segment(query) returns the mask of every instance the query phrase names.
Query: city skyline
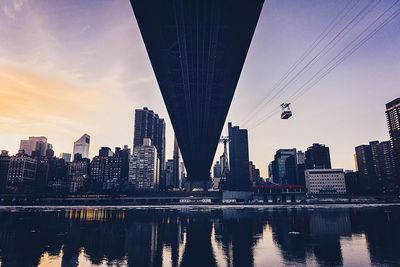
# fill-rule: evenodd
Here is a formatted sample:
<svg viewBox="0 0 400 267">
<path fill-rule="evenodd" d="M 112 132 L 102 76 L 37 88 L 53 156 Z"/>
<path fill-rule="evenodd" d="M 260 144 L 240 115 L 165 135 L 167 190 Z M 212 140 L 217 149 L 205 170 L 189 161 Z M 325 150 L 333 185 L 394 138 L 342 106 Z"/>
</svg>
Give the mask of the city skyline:
<svg viewBox="0 0 400 267">
<path fill-rule="evenodd" d="M 0 45 L 0 129 L 1 133 L 0 148 L 9 150 L 13 154 L 17 152 L 20 140 L 29 136 L 46 136 L 52 143 L 57 154 L 64 152 L 72 153 L 73 142 L 79 136 L 86 132 L 92 137 L 90 159 L 101 146 L 114 147 L 132 143 L 134 110 L 147 106 L 166 119 L 166 159 L 172 158 L 173 142 L 173 131 L 135 20 L 128 1 L 98 1 L 94 7 L 89 3 L 67 2 L 53 3 L 18 1 L 5 1 L 0 4 L 0 31 L 6 41 Z M 250 158 L 266 177 L 267 166 L 279 148 L 295 148 L 304 150 L 313 143 L 322 143 L 331 147 L 332 168 L 355 169 L 353 157 L 355 147 L 373 140 L 385 141 L 389 139 L 385 116 L 385 104 L 397 97 L 399 84 L 395 71 L 400 68 L 400 56 L 396 52 L 400 47 L 400 37 L 394 33 L 397 19 L 385 27 L 356 53 L 307 94 L 292 105 L 293 117 L 288 121 L 280 121 L 279 113 L 259 126 L 249 127 L 242 122 L 254 106 L 312 42 L 329 22 L 345 5 L 346 0 L 328 4 L 321 1 L 270 1 L 264 6 L 227 119 L 242 128 L 248 129 Z M 260 110 L 260 118 L 280 104 L 281 98 L 268 105 L 266 111 Z M 383 1 L 371 14 L 375 14 L 390 5 L 390 1 Z M 218 147 L 216 159 L 222 154 L 222 146 Z M 286 31 L 280 32 L 278 27 L 284 27 Z M 222 135 L 227 132 L 226 123 Z M 95 17 L 89 12 L 97 12 Z M 123 38 L 121 42 L 114 41 Z"/>
</svg>

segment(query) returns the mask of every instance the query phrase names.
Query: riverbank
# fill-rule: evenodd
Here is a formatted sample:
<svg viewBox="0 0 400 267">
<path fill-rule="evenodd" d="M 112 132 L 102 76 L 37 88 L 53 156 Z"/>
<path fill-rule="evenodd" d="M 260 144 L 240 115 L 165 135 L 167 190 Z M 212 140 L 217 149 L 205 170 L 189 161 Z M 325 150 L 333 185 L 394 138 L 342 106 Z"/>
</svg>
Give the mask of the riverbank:
<svg viewBox="0 0 400 267">
<path fill-rule="evenodd" d="M 253 204 L 208 204 L 198 205 L 194 204 L 184 205 L 128 205 L 124 206 L 120 205 L 115 206 L 111 205 L 107 206 L 78 205 L 70 206 L 66 205 L 58 206 L 31 206 L 27 205 L 23 206 L 0 206 L 0 211 L 21 211 L 25 210 L 29 211 L 34 210 L 48 211 L 63 210 L 82 210 L 86 209 L 95 210 L 128 210 L 132 209 L 139 210 L 171 210 L 198 211 L 221 210 L 232 210 L 253 209 L 257 210 L 270 209 L 307 209 L 311 210 L 318 209 L 334 209 L 375 208 L 379 208 L 400 207 L 400 203 L 374 203 L 365 204 L 344 203 L 340 204 L 301 204 L 293 205 L 271 204 L 267 205 Z"/>
<path fill-rule="evenodd" d="M 244 207 L 249 205 L 254 206 L 296 206 L 319 205 L 353 205 L 400 204 L 400 197 L 396 196 L 364 196 L 318 197 L 307 198 L 299 202 L 267 202 L 256 200 L 245 202 L 229 202 L 223 201 L 218 195 L 210 195 L 186 196 L 182 197 L 174 196 L 111 196 L 100 195 L 80 196 L 37 197 L 31 196 L 14 196 L 9 195 L 5 196 L 0 196 L 0 207 L 14 207 L 33 206 L 38 207 L 42 206 L 46 207 L 53 206 L 90 206 L 105 207 L 110 206 L 117 207 L 152 206 L 156 207 L 163 206 L 225 206 Z"/>
</svg>

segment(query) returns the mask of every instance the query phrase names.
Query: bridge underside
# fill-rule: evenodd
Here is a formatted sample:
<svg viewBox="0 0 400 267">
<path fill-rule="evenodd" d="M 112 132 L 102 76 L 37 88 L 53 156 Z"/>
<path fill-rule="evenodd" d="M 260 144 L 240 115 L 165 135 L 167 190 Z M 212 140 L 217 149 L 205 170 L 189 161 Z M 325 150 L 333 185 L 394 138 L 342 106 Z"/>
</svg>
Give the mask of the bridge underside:
<svg viewBox="0 0 400 267">
<path fill-rule="evenodd" d="M 189 179 L 193 181 L 205 181 L 210 179 L 210 170 L 219 139 L 239 78 L 262 7 L 264 0 L 163 0 L 130 0 L 165 103 L 174 129 L 187 171 Z"/>
</svg>

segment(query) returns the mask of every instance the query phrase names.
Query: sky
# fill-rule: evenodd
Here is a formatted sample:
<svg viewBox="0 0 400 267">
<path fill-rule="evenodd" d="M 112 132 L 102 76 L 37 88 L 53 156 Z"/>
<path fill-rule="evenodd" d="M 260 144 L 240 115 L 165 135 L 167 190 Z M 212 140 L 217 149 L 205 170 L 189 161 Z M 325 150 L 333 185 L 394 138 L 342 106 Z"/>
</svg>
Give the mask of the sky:
<svg viewBox="0 0 400 267">
<path fill-rule="evenodd" d="M 354 147 L 375 140 L 389 140 L 385 116 L 385 104 L 400 96 L 400 15 L 394 18 L 321 80 L 299 97 L 291 97 L 316 73 L 366 29 L 381 14 L 388 15 L 400 8 L 400 2 L 386 13 L 382 13 L 393 4 L 394 0 L 371 1 L 323 0 L 271 0 L 265 2 L 243 69 L 227 119 L 249 131 L 249 148 L 250 158 L 266 178 L 268 165 L 279 148 L 295 148 L 305 151 L 313 142 L 329 145 L 333 168 L 354 169 Z M 166 157 L 172 158 L 173 130 L 133 13 L 128 0 L 57 0 L 0 0 L 0 148 L 16 154 L 21 139 L 26 139 L 30 136 L 46 136 L 57 154 L 63 152 L 72 153 L 73 142 L 86 132 L 91 136 L 90 156 L 95 156 L 100 147 L 132 146 L 134 112 L 136 108 L 148 107 L 166 119 L 167 127 Z M 293 65 L 335 19 L 345 12 L 349 11 L 316 47 L 277 88 L 277 83 Z M 293 117 L 288 120 L 280 120 L 279 105 L 283 102 L 291 102 Z M 307 72 L 297 72 L 317 55 Z M 217 156 L 222 153 L 222 147 L 218 147 Z M 291 77 L 297 77 L 293 82 L 289 83 Z M 226 126 L 221 134 L 226 136 Z"/>
</svg>

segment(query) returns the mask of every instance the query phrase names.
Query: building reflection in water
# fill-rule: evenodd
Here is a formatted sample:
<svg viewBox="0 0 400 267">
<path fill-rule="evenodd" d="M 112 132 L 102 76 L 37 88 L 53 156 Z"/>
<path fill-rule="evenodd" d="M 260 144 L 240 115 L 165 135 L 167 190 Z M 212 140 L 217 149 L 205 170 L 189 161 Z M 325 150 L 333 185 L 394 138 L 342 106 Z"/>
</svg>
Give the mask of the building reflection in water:
<svg viewBox="0 0 400 267">
<path fill-rule="evenodd" d="M 340 266 L 350 262 L 355 265 L 359 262 L 375 265 L 400 265 L 400 209 L 396 207 L 384 208 L 344 209 L 310 209 L 288 208 L 248 209 L 153 209 L 102 209 L 82 208 L 62 210 L 22 210 L 16 211 L 4 210 L 0 211 L 0 266 L 86 266 L 96 265 L 127 266 L 212 266 L 247 266 L 307 265 Z M 351 246 L 364 246 L 362 250 L 355 250 Z M 347 250 L 363 252 L 349 254 Z M 370 257 L 366 263 L 365 255 Z"/>
</svg>

